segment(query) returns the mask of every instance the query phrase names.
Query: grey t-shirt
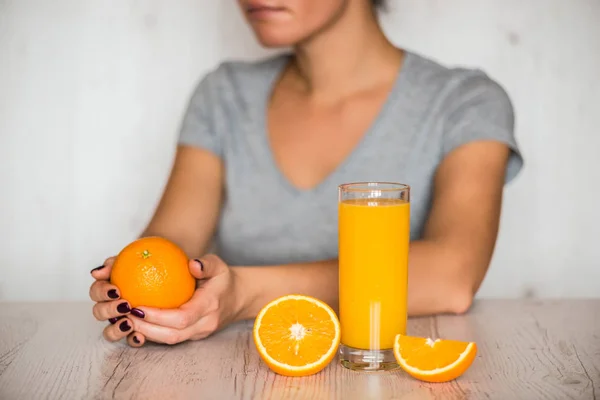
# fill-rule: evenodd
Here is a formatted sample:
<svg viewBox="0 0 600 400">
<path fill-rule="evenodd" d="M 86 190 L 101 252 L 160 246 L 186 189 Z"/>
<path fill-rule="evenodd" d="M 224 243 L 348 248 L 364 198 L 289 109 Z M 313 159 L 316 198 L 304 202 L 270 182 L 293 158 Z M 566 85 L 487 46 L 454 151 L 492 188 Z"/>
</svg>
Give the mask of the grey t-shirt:
<svg viewBox="0 0 600 400">
<path fill-rule="evenodd" d="M 359 144 L 334 172 L 315 188 L 308 190 L 299 190 L 289 182 L 277 167 L 268 140 L 266 125 L 267 104 L 275 82 L 289 60 L 289 56 L 281 55 L 259 62 L 225 62 L 202 79 L 192 95 L 181 129 L 179 143 L 208 149 L 222 159 L 226 169 L 225 198 L 214 242 L 218 254 L 231 265 L 272 265 L 337 258 L 337 185 L 344 183 L 362 181 L 390 181 L 411 185 L 411 239 L 420 239 L 431 205 L 434 173 L 442 160 L 450 151 L 468 142 L 479 140 L 495 140 L 506 144 L 512 149 L 507 171 L 507 182 L 516 176 L 523 164 L 513 133 L 513 108 L 505 91 L 481 71 L 455 68 L 447 68 L 413 52 L 407 52 L 404 63 L 382 109 Z"/>
</svg>

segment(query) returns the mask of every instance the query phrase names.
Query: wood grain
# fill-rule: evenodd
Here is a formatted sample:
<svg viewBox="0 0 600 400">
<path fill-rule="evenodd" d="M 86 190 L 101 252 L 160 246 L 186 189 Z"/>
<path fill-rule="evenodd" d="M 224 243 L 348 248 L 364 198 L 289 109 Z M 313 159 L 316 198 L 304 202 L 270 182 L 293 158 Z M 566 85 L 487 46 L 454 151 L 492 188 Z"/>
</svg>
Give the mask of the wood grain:
<svg viewBox="0 0 600 400">
<path fill-rule="evenodd" d="M 250 322 L 237 324 L 204 341 L 185 343 L 176 346 L 148 345 L 140 349 L 132 349 L 122 343 L 110 344 L 101 338 L 102 325 L 91 317 L 91 303 L 48 303 L 42 304 L 0 303 L 0 399 L 265 399 L 390 399 L 403 400 L 428 399 L 600 399 L 600 300 L 529 301 L 521 300 L 479 300 L 465 316 L 442 316 L 410 319 L 409 334 L 477 341 L 479 353 L 472 367 L 458 381 L 442 384 L 428 384 L 416 381 L 399 371 L 374 374 L 357 373 L 343 368 L 335 361 L 319 374 L 304 378 L 287 378 L 272 373 L 260 360 L 252 342 Z"/>
</svg>

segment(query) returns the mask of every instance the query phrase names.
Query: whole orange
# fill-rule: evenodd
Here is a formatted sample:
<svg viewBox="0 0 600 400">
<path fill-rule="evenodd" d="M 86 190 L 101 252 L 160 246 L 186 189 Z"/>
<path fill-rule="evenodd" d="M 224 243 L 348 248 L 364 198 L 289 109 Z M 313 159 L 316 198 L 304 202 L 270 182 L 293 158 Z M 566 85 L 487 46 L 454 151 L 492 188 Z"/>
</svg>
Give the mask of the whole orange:
<svg viewBox="0 0 600 400">
<path fill-rule="evenodd" d="M 119 288 L 121 297 L 129 302 L 131 307 L 146 306 L 166 309 L 179 307 L 190 299 L 195 291 L 196 281 L 189 271 L 188 259 L 183 250 L 168 240 L 158 237 L 147 237 L 136 240 L 125 247 L 117 256 L 113 266 L 110 281 Z"/>
</svg>

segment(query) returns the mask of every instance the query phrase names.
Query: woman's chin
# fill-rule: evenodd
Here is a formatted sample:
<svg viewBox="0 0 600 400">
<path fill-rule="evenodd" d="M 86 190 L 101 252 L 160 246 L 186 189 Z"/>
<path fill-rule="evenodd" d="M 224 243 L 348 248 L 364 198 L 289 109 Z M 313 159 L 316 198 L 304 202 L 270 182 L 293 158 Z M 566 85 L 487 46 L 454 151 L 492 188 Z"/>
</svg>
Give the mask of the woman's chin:
<svg viewBox="0 0 600 400">
<path fill-rule="evenodd" d="M 259 42 L 263 47 L 268 48 L 279 48 L 292 47 L 296 44 L 301 41 L 300 39 L 295 36 L 289 35 L 278 35 L 262 33 L 257 32 L 256 37 Z"/>
</svg>

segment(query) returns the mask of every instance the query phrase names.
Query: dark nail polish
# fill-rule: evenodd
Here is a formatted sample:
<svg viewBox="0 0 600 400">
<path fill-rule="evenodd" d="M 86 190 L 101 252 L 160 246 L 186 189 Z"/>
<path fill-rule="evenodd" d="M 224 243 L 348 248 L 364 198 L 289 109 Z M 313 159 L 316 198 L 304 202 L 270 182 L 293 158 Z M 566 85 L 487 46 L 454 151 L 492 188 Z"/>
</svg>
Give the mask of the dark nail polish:
<svg viewBox="0 0 600 400">
<path fill-rule="evenodd" d="M 112 324 L 114 324 L 119 320 L 123 318 L 124 318 L 124 316 L 120 316 L 118 317 L 110 318 L 108 321 Z"/>
<path fill-rule="evenodd" d="M 204 265 L 202 261 L 198 259 L 195 259 L 195 261 L 199 263 L 200 267 L 200 270 L 203 271 L 204 271 Z"/>
<path fill-rule="evenodd" d="M 117 306 L 117 311 L 121 313 L 127 313 L 131 311 L 130 307 L 128 303 L 122 303 Z"/>
<path fill-rule="evenodd" d="M 95 272 L 93 271 L 98 271 L 106 267 L 104 265 L 100 265 L 102 266 L 99 266 L 91 270 L 90 273 Z"/>
<path fill-rule="evenodd" d="M 139 339 L 138 340 L 137 336 L 134 335 L 133 337 L 133 341 L 135 344 L 139 344 L 141 343 Z"/>
<path fill-rule="evenodd" d="M 131 328 L 131 327 L 128 322 L 129 321 L 124 321 L 119 325 L 119 329 L 123 332 L 129 331 Z"/>
<path fill-rule="evenodd" d="M 117 299 L 119 296 L 116 290 L 117 289 L 110 289 L 107 294 L 109 298 L 113 299 Z"/>
<path fill-rule="evenodd" d="M 136 308 L 133 308 L 130 313 L 136 317 L 140 318 L 144 318 L 145 317 L 145 313 L 141 310 Z"/>
</svg>

